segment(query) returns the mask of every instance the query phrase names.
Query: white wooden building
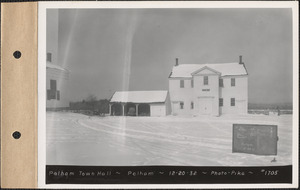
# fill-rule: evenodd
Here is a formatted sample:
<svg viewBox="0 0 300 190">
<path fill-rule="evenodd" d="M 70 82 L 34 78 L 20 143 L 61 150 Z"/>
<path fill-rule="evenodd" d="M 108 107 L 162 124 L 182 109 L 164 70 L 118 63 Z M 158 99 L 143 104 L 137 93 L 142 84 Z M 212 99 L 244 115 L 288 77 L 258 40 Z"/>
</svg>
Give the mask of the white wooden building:
<svg viewBox="0 0 300 190">
<path fill-rule="evenodd" d="M 69 76 L 69 71 L 61 66 L 62 64 L 59 58 L 58 32 L 59 24 L 58 19 L 59 21 L 59 14 L 58 10 L 52 10 L 55 14 L 50 14 L 53 16 L 47 16 L 47 23 L 52 27 L 47 27 L 47 31 L 46 58 L 46 110 L 59 109 L 69 107 L 69 101 L 67 97 L 68 90 L 67 87 L 67 83 Z"/>
<path fill-rule="evenodd" d="M 170 113 L 169 96 L 168 91 L 116 91 L 110 100 L 109 109 L 109 114 L 112 116 L 165 116 Z"/>
<path fill-rule="evenodd" d="M 247 114 L 248 108 L 248 74 L 244 64 L 242 61 L 242 57 L 240 55 L 240 61 L 234 63 L 200 64 L 178 64 L 178 59 L 176 59 L 176 63 L 169 77 L 169 89 L 172 112 L 173 115 L 207 115 L 218 116 L 222 114 Z"/>
<path fill-rule="evenodd" d="M 69 71 L 57 65 L 47 62 L 46 69 L 46 107 L 48 110 L 65 108 L 69 107 L 69 101 L 66 95 L 67 93 L 67 84 L 69 76 Z"/>
</svg>

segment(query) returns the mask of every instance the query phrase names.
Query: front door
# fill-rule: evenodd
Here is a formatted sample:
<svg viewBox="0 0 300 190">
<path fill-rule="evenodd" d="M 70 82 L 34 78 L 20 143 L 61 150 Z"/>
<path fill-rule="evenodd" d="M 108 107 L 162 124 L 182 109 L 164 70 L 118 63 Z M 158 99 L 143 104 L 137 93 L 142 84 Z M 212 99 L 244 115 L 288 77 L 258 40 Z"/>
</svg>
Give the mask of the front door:
<svg viewBox="0 0 300 190">
<path fill-rule="evenodd" d="M 177 115 L 179 113 L 180 107 L 180 106 L 179 102 L 172 102 L 172 113 L 173 115 Z"/>
<path fill-rule="evenodd" d="M 212 98 L 200 98 L 199 101 L 199 111 L 201 115 L 211 115 L 212 111 Z"/>
</svg>

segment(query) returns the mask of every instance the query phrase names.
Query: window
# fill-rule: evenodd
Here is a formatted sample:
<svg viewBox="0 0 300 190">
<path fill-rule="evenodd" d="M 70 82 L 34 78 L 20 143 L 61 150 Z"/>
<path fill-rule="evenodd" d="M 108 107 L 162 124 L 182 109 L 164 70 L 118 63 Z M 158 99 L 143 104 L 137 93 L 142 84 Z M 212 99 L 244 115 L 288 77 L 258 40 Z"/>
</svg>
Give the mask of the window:
<svg viewBox="0 0 300 190">
<path fill-rule="evenodd" d="M 235 106 L 235 98 L 231 98 L 231 106 Z"/>
<path fill-rule="evenodd" d="M 219 79 L 219 87 L 224 87 L 223 79 Z"/>
<path fill-rule="evenodd" d="M 195 87 L 194 86 L 194 80 L 192 78 L 191 83 L 191 88 Z"/>
<path fill-rule="evenodd" d="M 231 78 L 231 86 L 235 86 L 235 78 Z"/>
<path fill-rule="evenodd" d="M 49 100 L 53 99 L 56 99 L 56 91 L 51 90 L 47 90 L 47 95 L 48 95 L 47 99 Z"/>
<path fill-rule="evenodd" d="M 203 80 L 204 84 L 203 82 L 204 85 L 208 85 L 208 76 L 204 76 L 204 82 Z"/>
<path fill-rule="evenodd" d="M 223 105 L 223 98 L 219 98 L 219 106 L 222 107 Z"/>
<path fill-rule="evenodd" d="M 50 88 L 51 89 L 47 90 L 47 100 L 56 99 L 57 95 L 57 91 L 56 80 L 50 80 Z"/>
<path fill-rule="evenodd" d="M 184 88 L 184 80 L 180 80 L 180 88 Z"/>
<path fill-rule="evenodd" d="M 48 62 L 52 62 L 52 54 L 51 53 L 47 53 L 47 60 Z"/>
<path fill-rule="evenodd" d="M 184 109 L 184 102 L 180 102 L 180 109 Z"/>
<path fill-rule="evenodd" d="M 191 102 L 191 109 L 194 109 L 194 104 L 195 103 Z"/>
<path fill-rule="evenodd" d="M 56 87 L 56 80 L 50 80 L 50 90 L 56 91 L 57 90 Z"/>
</svg>

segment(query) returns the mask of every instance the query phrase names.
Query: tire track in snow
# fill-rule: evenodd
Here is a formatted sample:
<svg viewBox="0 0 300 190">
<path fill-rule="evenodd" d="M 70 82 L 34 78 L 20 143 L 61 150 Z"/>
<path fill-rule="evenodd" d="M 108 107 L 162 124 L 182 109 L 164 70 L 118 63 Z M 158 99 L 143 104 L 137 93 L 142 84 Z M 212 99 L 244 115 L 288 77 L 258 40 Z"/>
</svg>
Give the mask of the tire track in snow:
<svg viewBox="0 0 300 190">
<path fill-rule="evenodd" d="M 150 151 L 145 148 L 141 146 L 141 141 L 137 142 L 136 143 L 137 138 L 132 137 L 134 136 L 127 135 L 125 136 L 131 138 L 131 141 L 129 142 L 133 143 L 139 148 L 145 152 L 152 154 L 152 155 L 156 157 L 153 159 L 162 158 L 167 159 L 177 163 L 184 164 L 186 165 L 187 163 L 181 160 L 176 159 L 172 158 L 167 154 L 166 153 L 162 153 L 156 149 L 156 151 L 153 151 L 153 144 L 150 144 L 151 147 L 152 145 L 152 151 Z M 79 124 L 83 126 L 91 129 L 94 130 L 103 132 L 115 135 L 115 133 L 113 133 L 103 130 L 96 129 L 79 121 L 78 122 Z M 125 147 L 130 149 L 136 151 L 136 150 L 137 149 L 130 146 Z M 144 163 L 144 164 L 151 163 L 152 159 L 145 162 Z M 161 149 L 165 152 L 166 150 Z M 140 139 L 141 138 L 137 139 L 140 140 Z M 98 122 L 97 124 L 99 124 Z M 103 124 L 102 122 L 101 124 Z M 117 144 L 116 142 L 115 144 Z M 123 137 L 123 134 L 122 135 Z M 149 148 L 149 145 L 148 146 Z"/>
<path fill-rule="evenodd" d="M 179 144 L 184 145 L 188 145 L 188 146 L 192 145 L 197 146 L 211 148 L 212 151 L 218 151 L 218 149 L 222 150 L 231 149 L 231 146 L 229 146 L 218 144 L 207 143 L 202 141 L 198 142 L 195 142 L 191 141 L 187 142 L 186 140 L 178 140 L 177 138 L 173 139 L 163 138 L 162 137 L 148 136 L 137 134 L 136 135 L 123 132 L 109 131 L 102 128 L 97 127 L 97 128 L 91 126 L 80 121 L 78 122 L 84 127 L 98 131 L 104 132 L 109 134 L 122 136 L 133 138 L 140 140 L 144 140 L 146 139 L 154 142 L 155 141 L 162 141 L 171 143 L 179 145 Z M 108 126 L 105 124 L 103 125 L 103 123 L 93 123 L 96 124 L 98 127 L 99 125 Z M 216 138 L 214 142 L 218 142 L 218 138 L 217 140 Z"/>
<path fill-rule="evenodd" d="M 147 137 L 143 136 L 139 138 L 135 138 L 137 136 L 127 135 L 131 140 L 130 142 L 134 143 L 135 145 L 145 152 L 152 155 L 151 159 L 145 161 L 144 164 L 153 163 L 153 160 L 161 159 L 166 160 L 170 160 L 170 163 L 173 163 L 185 165 L 191 165 L 191 163 L 187 163 L 186 160 L 178 159 L 173 158 L 176 157 L 166 153 L 167 152 L 178 152 L 181 148 L 181 151 L 186 149 L 186 146 L 190 144 L 187 143 L 182 145 L 178 145 L 178 140 L 176 135 L 175 139 L 176 137 L 176 147 L 171 149 L 169 148 L 164 147 L 156 146 L 152 143 L 153 139 L 149 138 L 150 142 L 146 141 Z M 91 120 L 90 119 L 86 119 L 82 120 L 77 119 L 75 123 L 77 123 L 76 127 L 80 126 L 85 128 L 89 128 L 90 130 L 109 133 L 110 134 L 115 135 L 115 131 L 109 131 L 105 130 L 101 127 L 99 127 L 103 130 L 98 130 L 100 129 L 87 124 L 86 126 L 84 122 L 91 122 Z M 198 160 L 205 160 L 210 161 L 204 156 L 202 156 L 196 155 L 192 153 L 186 154 L 188 153 L 184 153 L 185 157 L 191 157 L 195 158 L 196 157 L 200 159 Z M 78 142 L 76 137 L 71 139 L 71 140 L 67 138 L 68 139 L 56 141 L 57 142 Z M 151 151 L 146 149 L 143 145 L 141 144 L 146 145 L 145 147 L 150 147 Z M 112 129 L 120 129 L 119 127 L 113 126 Z M 127 147 L 125 148 L 129 148 L 134 151 L 137 150 L 131 147 Z M 98 125 L 103 125 L 103 121 L 101 124 L 92 122 Z M 115 142 L 112 144 L 119 145 L 119 143 L 115 143 Z M 138 131 L 136 130 L 130 130 L 136 132 Z M 163 138 L 159 137 L 160 141 Z M 169 143 L 174 144 L 174 141 Z M 71 136 L 75 134 L 72 134 L 68 136 Z M 197 143 L 197 146 L 199 146 L 199 143 Z M 120 134 L 123 136 L 123 133 Z M 151 134 L 155 134 L 153 133 L 148 133 Z M 83 142 L 87 142 L 85 141 L 80 141 Z M 154 140 L 158 140 L 159 139 L 155 139 Z M 112 143 L 111 140 L 110 143 Z M 74 127 L 69 127 L 72 128 Z"/>
<path fill-rule="evenodd" d="M 159 138 L 164 138 L 172 140 L 181 141 L 186 141 L 186 139 L 193 140 L 196 142 L 196 141 L 200 143 L 210 142 L 211 143 L 221 143 L 219 142 L 227 143 L 231 141 L 231 139 L 227 140 L 226 139 L 214 138 L 197 137 L 193 136 L 178 134 L 177 135 L 177 136 L 172 135 L 174 136 L 169 135 L 172 133 L 159 132 L 156 130 L 153 132 L 146 131 L 140 130 L 130 129 L 126 127 L 125 126 L 125 131 L 128 132 L 138 133 L 140 136 L 140 133 L 148 134 L 152 136 L 155 136 Z M 120 123 L 113 123 L 116 125 L 113 125 L 105 123 L 101 120 L 101 123 L 97 122 L 94 122 L 94 124 L 99 125 L 103 125 L 112 129 L 122 130 L 119 126 L 115 126 L 119 124 Z M 155 128 L 148 124 L 145 125 L 150 127 L 150 129 Z M 213 127 L 215 126 L 210 125 L 211 127 L 216 129 L 217 130 L 219 128 Z M 181 127 L 176 127 L 180 130 L 183 128 Z M 161 123 L 159 125 L 166 126 Z M 219 131 L 223 132 L 225 131 L 221 130 Z M 96 120 L 91 120 L 94 121 Z M 157 125 L 156 128 L 158 127 Z"/>
</svg>

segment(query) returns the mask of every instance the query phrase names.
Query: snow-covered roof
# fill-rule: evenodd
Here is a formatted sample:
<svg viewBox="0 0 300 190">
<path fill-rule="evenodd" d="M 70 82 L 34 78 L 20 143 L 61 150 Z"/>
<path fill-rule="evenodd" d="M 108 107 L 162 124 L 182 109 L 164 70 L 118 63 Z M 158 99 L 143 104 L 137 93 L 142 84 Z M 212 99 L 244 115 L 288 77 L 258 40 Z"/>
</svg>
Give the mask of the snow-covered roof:
<svg viewBox="0 0 300 190">
<path fill-rule="evenodd" d="M 129 102 L 134 103 L 161 103 L 166 101 L 167 95 L 168 92 L 166 91 L 118 91 L 116 92 L 115 92 L 110 101 L 111 102 L 120 102 L 125 103 Z"/>
<path fill-rule="evenodd" d="M 57 69 L 63 71 L 68 72 L 68 70 L 58 65 L 53 64 L 49 62 L 46 63 L 46 68 Z"/>
<path fill-rule="evenodd" d="M 170 76 L 170 78 L 177 77 L 192 77 L 192 73 L 203 68 L 203 67 L 207 67 L 212 69 L 222 74 L 220 75 L 222 76 L 226 76 L 231 75 L 229 76 L 236 75 L 247 75 L 247 72 L 243 64 L 235 63 L 209 63 L 205 64 L 182 64 L 173 67 L 172 72 Z"/>
</svg>

